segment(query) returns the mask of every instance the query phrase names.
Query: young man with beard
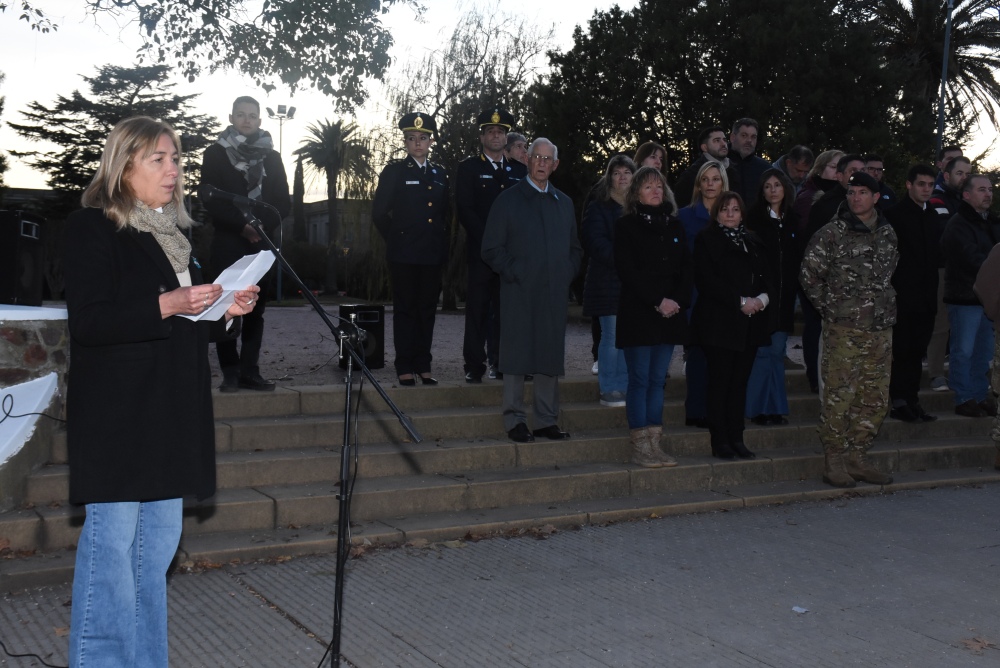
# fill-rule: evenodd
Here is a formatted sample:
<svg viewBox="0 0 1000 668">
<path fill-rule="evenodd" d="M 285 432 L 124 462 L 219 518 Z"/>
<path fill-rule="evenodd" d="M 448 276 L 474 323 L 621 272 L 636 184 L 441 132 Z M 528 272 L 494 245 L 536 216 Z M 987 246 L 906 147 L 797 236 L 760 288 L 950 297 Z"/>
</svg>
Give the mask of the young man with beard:
<svg viewBox="0 0 1000 668">
<path fill-rule="evenodd" d="M 261 130 L 260 104 L 253 97 L 241 96 L 234 101 L 228 125 L 216 142 L 205 150 L 201 171 L 201 183 L 210 185 L 222 191 L 262 201 L 277 209 L 278 216 L 268 209 L 260 208 L 256 212 L 270 237 L 292 209 L 284 166 L 268 132 Z M 219 391 L 234 392 L 241 388 L 262 391 L 273 391 L 275 383 L 261 377 L 258 364 L 264 327 L 265 298 L 267 277 L 261 283 L 259 301 L 253 311 L 243 318 L 240 350 L 235 340 L 222 341 L 215 344 L 223 377 Z M 256 231 L 233 204 L 221 201 L 209 201 L 204 203 L 214 229 L 211 250 L 211 262 L 215 276 L 243 256 L 268 249 Z"/>
</svg>

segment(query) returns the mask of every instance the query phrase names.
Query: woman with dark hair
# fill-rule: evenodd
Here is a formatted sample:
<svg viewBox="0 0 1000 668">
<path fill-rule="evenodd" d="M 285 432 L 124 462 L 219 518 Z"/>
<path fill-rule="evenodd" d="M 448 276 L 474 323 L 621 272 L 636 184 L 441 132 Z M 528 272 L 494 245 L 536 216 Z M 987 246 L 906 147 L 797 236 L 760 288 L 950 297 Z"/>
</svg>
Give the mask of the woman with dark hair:
<svg viewBox="0 0 1000 668">
<path fill-rule="evenodd" d="M 676 203 L 663 175 L 653 167 L 642 167 L 634 175 L 627 199 L 627 213 L 615 222 L 615 266 L 621 281 L 621 293 L 618 306 L 616 345 L 624 351 L 628 370 L 628 383 L 626 411 L 632 445 L 632 462 L 644 467 L 676 466 L 677 462 L 660 448 L 664 393 L 663 382 L 675 345 L 686 343 L 688 324 L 683 311 L 689 304 L 692 281 L 691 265 L 683 230 L 675 215 Z"/>
<path fill-rule="evenodd" d="M 787 424 L 788 405 L 784 361 L 788 336 L 793 331 L 795 298 L 797 293 L 800 262 L 797 252 L 797 224 L 792 207 L 794 200 L 794 186 L 782 170 L 771 168 L 763 173 L 754 204 L 747 217 L 746 226 L 759 237 L 766 251 L 772 281 L 772 308 L 768 309 L 771 337 L 770 345 L 763 345 L 758 349 L 747 389 L 746 415 L 756 424 Z"/>
<path fill-rule="evenodd" d="M 581 226 L 582 246 L 590 258 L 584 284 L 583 315 L 599 319 L 601 333 L 598 348 L 598 371 L 600 403 L 605 406 L 624 406 L 628 379 L 624 354 L 615 347 L 615 331 L 620 285 L 614 262 L 614 222 L 621 214 L 636 166 L 626 154 L 617 154 L 610 159 L 604 175 L 594 188 L 594 196 L 585 210 Z"/>
<path fill-rule="evenodd" d="M 713 456 L 724 459 L 756 457 L 743 443 L 744 415 L 748 379 L 758 346 L 767 344 L 769 328 L 767 316 L 761 313 L 769 304 L 768 271 L 766 252 L 756 235 L 746 229 L 743 223 L 745 209 L 741 197 L 735 192 L 723 192 L 714 204 L 711 213 L 713 222 L 695 238 L 694 271 L 698 297 L 693 309 L 692 324 L 694 337 L 704 350 L 708 369 L 708 419 Z"/>
<path fill-rule="evenodd" d="M 689 251 L 693 256 L 694 240 L 700 231 L 707 227 L 711 219 L 710 212 L 714 203 L 721 194 L 729 189 L 728 173 L 719 162 L 711 160 L 704 163 L 697 172 L 694 183 L 691 204 L 680 209 L 677 214 L 685 230 Z M 707 368 L 704 352 L 695 341 L 685 347 L 685 374 L 686 378 L 685 425 L 707 429 Z M 692 303 L 697 302 L 697 289 L 692 296 Z"/>
<path fill-rule="evenodd" d="M 145 116 L 121 120 L 109 134 L 95 176 L 82 197 L 84 208 L 68 217 L 64 261 L 71 358 L 67 412 L 70 502 L 85 505 L 86 517 L 76 550 L 68 662 L 72 667 L 143 666 L 164 668 L 168 665 L 166 573 L 178 547 L 182 527 L 183 497 L 208 498 L 216 489 L 215 440 L 208 341 L 238 336 L 240 327 L 232 320 L 253 311 L 259 290 L 254 285 L 224 297 L 222 286 L 202 283 L 201 270 L 184 230 L 193 224 L 184 209 L 180 138 L 169 125 Z M 221 299 L 232 300 L 223 316 L 214 322 L 193 319 Z"/>
<path fill-rule="evenodd" d="M 647 141 L 638 147 L 634 158 L 634 162 L 638 168 L 648 166 L 656 168 L 666 179 L 668 170 L 667 159 L 667 150 L 660 144 L 653 141 Z"/>
</svg>

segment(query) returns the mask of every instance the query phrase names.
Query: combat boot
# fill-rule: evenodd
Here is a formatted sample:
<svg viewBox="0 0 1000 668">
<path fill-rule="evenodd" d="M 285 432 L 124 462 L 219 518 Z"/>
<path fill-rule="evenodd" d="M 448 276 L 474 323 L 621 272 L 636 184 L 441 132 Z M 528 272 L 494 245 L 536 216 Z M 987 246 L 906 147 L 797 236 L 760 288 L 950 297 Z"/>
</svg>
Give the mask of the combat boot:
<svg viewBox="0 0 1000 668">
<path fill-rule="evenodd" d="M 632 445 L 632 451 L 631 462 L 646 468 L 659 468 L 665 465 L 657 458 L 652 451 L 647 428 L 630 429 L 630 438 Z"/>
<path fill-rule="evenodd" d="M 850 448 L 846 464 L 846 469 L 850 477 L 857 481 L 866 482 L 871 484 L 882 485 L 890 484 L 893 480 L 891 476 L 882 473 L 875 469 L 866 455 L 866 451 L 860 448 Z"/>
<path fill-rule="evenodd" d="M 845 460 L 843 451 L 834 451 L 828 448 L 825 453 L 825 470 L 823 476 L 823 481 L 832 486 L 843 488 L 852 488 L 856 486 L 855 480 L 847 471 L 845 467 Z"/>
<path fill-rule="evenodd" d="M 651 453 L 666 467 L 673 467 L 678 465 L 677 460 L 665 452 L 661 447 L 662 425 L 650 425 L 647 430 Z"/>
</svg>

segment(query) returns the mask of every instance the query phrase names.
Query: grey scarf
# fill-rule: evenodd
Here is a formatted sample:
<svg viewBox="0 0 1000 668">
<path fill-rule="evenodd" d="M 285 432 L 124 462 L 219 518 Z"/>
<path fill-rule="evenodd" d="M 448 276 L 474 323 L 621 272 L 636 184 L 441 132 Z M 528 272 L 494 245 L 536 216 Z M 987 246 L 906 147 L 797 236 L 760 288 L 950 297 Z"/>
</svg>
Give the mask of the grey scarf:
<svg viewBox="0 0 1000 668">
<path fill-rule="evenodd" d="M 166 255 L 174 271 L 179 274 L 188 269 L 191 252 L 191 244 L 178 226 L 178 218 L 176 205 L 172 202 L 164 206 L 162 213 L 150 208 L 141 202 L 137 201 L 136 206 L 129 215 L 128 225 L 140 231 L 152 234 Z"/>
</svg>

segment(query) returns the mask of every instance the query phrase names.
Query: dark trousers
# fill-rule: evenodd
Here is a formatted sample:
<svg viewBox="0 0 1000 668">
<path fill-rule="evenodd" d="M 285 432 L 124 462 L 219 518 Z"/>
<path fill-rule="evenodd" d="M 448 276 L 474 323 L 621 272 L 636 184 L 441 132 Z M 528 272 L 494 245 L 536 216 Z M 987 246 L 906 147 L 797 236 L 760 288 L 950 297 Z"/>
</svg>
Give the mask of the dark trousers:
<svg viewBox="0 0 1000 668">
<path fill-rule="evenodd" d="M 686 389 L 685 410 L 686 419 L 703 419 L 708 415 L 707 398 L 708 387 L 707 382 L 708 373 L 705 352 L 701 346 L 689 345 L 684 347 L 686 364 L 685 369 Z"/>
<path fill-rule="evenodd" d="M 799 296 L 803 314 L 804 324 L 802 338 L 803 357 L 807 378 L 811 388 L 817 388 L 819 380 L 818 369 L 819 342 L 822 331 L 822 319 L 819 313 L 800 290 Z"/>
<path fill-rule="evenodd" d="M 593 316 L 591 320 L 592 346 L 591 350 L 594 362 L 598 362 L 598 347 L 601 341 L 602 331 L 599 316 Z"/>
<path fill-rule="evenodd" d="M 261 282 L 261 290 L 258 294 L 257 301 L 252 311 L 242 317 L 242 328 L 240 336 L 241 345 L 238 349 L 237 341 L 233 339 L 217 342 L 216 350 L 221 370 L 226 375 L 237 374 L 241 377 L 250 378 L 259 374 L 259 358 L 264 328 L 264 315 L 266 300 L 265 278 Z"/>
<path fill-rule="evenodd" d="M 922 374 L 922 359 L 933 334 L 936 312 L 915 312 L 899 311 L 892 333 L 892 358 L 889 390 L 890 398 L 895 401 L 904 401 L 911 406 L 918 405 L 918 395 Z"/>
<path fill-rule="evenodd" d="M 485 373 L 488 360 L 491 365 L 499 365 L 500 307 L 500 278 L 481 258 L 470 261 L 468 268 L 468 286 L 466 300 L 464 341 L 463 348 L 464 370 L 480 376 Z"/>
<path fill-rule="evenodd" d="M 393 295 L 393 335 L 396 354 L 394 364 L 397 375 L 429 373 L 431 369 L 431 349 L 438 299 L 441 289 L 441 265 L 425 265 L 390 262 L 390 267 Z"/>
<path fill-rule="evenodd" d="M 712 445 L 734 444 L 743 440 L 747 384 L 757 352 L 757 346 L 748 346 L 744 351 L 735 351 L 712 346 L 703 346 L 707 365 L 708 405 L 708 419 Z"/>
</svg>

